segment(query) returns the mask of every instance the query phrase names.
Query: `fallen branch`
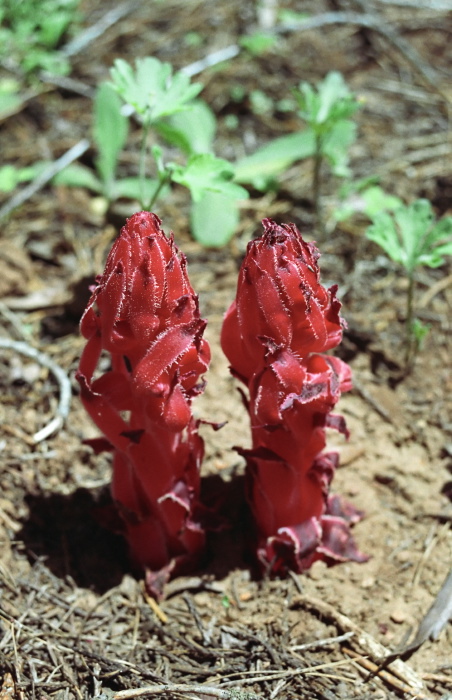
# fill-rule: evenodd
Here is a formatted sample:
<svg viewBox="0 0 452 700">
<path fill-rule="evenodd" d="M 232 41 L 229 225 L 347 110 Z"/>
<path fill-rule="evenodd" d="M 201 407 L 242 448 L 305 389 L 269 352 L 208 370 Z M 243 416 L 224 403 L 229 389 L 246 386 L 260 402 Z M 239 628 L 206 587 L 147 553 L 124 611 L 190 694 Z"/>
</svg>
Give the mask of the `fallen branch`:
<svg viewBox="0 0 452 700">
<path fill-rule="evenodd" d="M 115 6 L 104 14 L 98 21 L 81 32 L 63 47 L 60 52 L 67 57 L 71 57 L 86 49 L 89 45 L 101 36 L 112 26 L 136 9 L 143 5 L 142 0 L 127 1 Z"/>
<path fill-rule="evenodd" d="M 85 153 L 91 143 L 86 139 L 82 139 L 59 158 L 51 164 L 42 172 L 27 186 L 20 190 L 7 201 L 0 209 L 0 219 L 5 218 L 9 213 L 29 199 L 41 189 L 54 177 L 68 165 Z"/>
<path fill-rule="evenodd" d="M 62 426 L 69 413 L 72 392 L 70 381 L 63 369 L 58 365 L 47 355 L 41 352 L 24 342 L 11 340 L 6 338 L 0 338 L 0 348 L 12 350 L 33 360 L 50 371 L 54 376 L 58 383 L 60 391 L 60 397 L 56 416 L 43 428 L 33 435 L 34 442 L 38 443 L 50 436 Z"/>
<path fill-rule="evenodd" d="M 385 662 L 386 658 L 391 655 L 388 649 L 378 642 L 368 633 L 363 630 L 347 616 L 341 613 L 332 605 L 324 601 L 310 596 L 303 595 L 297 597 L 292 601 L 291 608 L 301 607 L 309 609 L 333 621 L 343 633 L 351 631 L 356 635 L 351 639 L 351 643 L 357 646 L 360 652 L 368 655 L 377 667 Z M 424 685 L 421 679 L 412 668 L 398 658 L 391 662 L 391 672 L 399 677 L 403 682 L 417 693 L 424 693 Z"/>
<path fill-rule="evenodd" d="M 375 14 L 354 12 L 343 12 L 339 11 L 324 13 L 314 16 L 300 22 L 282 24 L 274 29 L 279 33 L 283 33 L 287 31 L 306 31 L 336 24 L 345 24 L 356 25 L 377 32 L 399 51 L 412 67 L 436 93 L 440 95 L 443 101 L 447 104 L 448 100 L 438 87 L 438 79 L 434 70 L 424 62 L 416 50 L 388 24 L 379 16 Z"/>
</svg>

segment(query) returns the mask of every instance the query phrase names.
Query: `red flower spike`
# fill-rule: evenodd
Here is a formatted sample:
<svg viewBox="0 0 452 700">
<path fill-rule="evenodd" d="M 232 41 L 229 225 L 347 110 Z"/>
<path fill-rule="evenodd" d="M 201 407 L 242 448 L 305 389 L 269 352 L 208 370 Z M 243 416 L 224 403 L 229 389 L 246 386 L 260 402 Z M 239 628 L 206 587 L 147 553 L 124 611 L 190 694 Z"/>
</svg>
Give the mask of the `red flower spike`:
<svg viewBox="0 0 452 700">
<path fill-rule="evenodd" d="M 257 557 L 265 569 L 280 575 L 290 569 L 300 571 L 307 568 L 317 559 L 323 558 L 330 562 L 367 559 L 356 549 L 348 524 L 360 519 L 363 513 L 327 494 L 339 459 L 335 453 L 326 453 L 326 428 L 334 428 L 348 436 L 344 418 L 331 413 L 342 392 L 351 389 L 351 370 L 343 361 L 321 353 L 338 345 L 342 337 L 343 322 L 339 315 L 340 303 L 336 297 L 337 286 L 326 290 L 320 283 L 319 254 L 314 244 L 305 242 L 294 224 L 280 226 L 265 218 L 263 236 L 249 243 L 239 275 L 236 298 L 225 315 L 221 339 L 223 349 L 231 364 L 231 372 L 247 385 L 250 399 L 245 402 L 250 414 L 253 446 L 251 450 L 239 450 L 247 460 L 247 496 L 255 521 L 258 536 Z"/>
<path fill-rule="evenodd" d="M 148 580 L 161 584 L 169 574 L 181 565 L 196 559 L 204 545 L 205 535 L 199 519 L 199 473 L 203 452 L 203 442 L 197 431 L 198 424 L 191 414 L 191 399 L 203 390 L 202 374 L 207 370 L 210 359 L 209 346 L 202 336 L 206 323 L 200 318 L 197 299 L 187 276 L 185 257 L 177 251 L 172 235 L 166 238 L 157 215 L 141 211 L 129 219 L 111 249 L 103 275 L 99 277 L 81 321 L 81 332 L 88 341 L 81 356 L 77 375 L 83 404 L 114 450 L 112 493 L 124 522 L 131 553 L 137 564 L 149 571 Z M 94 378 L 102 350 L 111 354 L 111 368 Z"/>
</svg>

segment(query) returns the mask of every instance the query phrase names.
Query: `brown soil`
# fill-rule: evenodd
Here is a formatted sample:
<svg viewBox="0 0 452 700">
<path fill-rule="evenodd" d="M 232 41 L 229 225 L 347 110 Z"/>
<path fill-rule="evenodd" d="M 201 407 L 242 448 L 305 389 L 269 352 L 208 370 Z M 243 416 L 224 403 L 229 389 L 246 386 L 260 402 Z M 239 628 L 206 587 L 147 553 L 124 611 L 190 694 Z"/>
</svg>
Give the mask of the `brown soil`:
<svg viewBox="0 0 452 700">
<path fill-rule="evenodd" d="M 452 693 L 451 626 L 447 624 L 437 641 L 427 641 L 410 657 L 398 686 L 394 675 L 369 677 L 369 672 L 346 652 L 350 649 L 378 663 L 378 653 L 366 644 L 359 629 L 391 651 L 413 634 L 432 603 L 451 567 L 452 434 L 450 352 L 451 268 L 421 271 L 418 276 L 418 315 L 432 327 L 411 374 L 401 380 L 405 280 L 363 235 L 366 222 L 358 220 L 334 228 L 330 221 L 339 186 L 324 169 L 323 198 L 330 233 L 320 244 L 323 283 L 338 283 L 348 327 L 340 353 L 352 366 L 357 387 L 339 402 L 352 436 L 347 443 L 332 435 L 342 459 L 332 487 L 367 514 L 354 531 L 360 549 L 370 555 L 368 563 L 328 567 L 319 561 L 304 575 L 281 580 L 257 580 L 244 554 L 242 532 L 214 540 L 205 570 L 171 581 L 159 609 L 152 605 L 129 568 L 124 542 L 99 524 L 99 513 L 108 501 L 109 456 L 93 454 L 81 440 L 98 435 L 75 395 L 65 427 L 38 445 L 31 436 L 54 416 L 58 389 L 47 369 L 13 351 L 0 351 L 0 474 L 1 700 L 9 698 L 121 698 L 120 691 L 164 683 L 186 684 L 185 690 L 169 690 L 164 697 L 215 697 L 214 689 L 242 689 L 263 698 L 450 698 Z M 334 67 L 364 100 L 357 117 L 359 137 L 351 152 L 354 179 L 377 174 L 384 188 L 408 201 L 429 196 L 440 216 L 449 210 L 452 185 L 448 130 L 451 12 L 379 2 L 286 2 L 280 6 L 317 15 L 336 10 L 380 12 L 379 31 L 351 22 L 282 33 L 277 47 L 257 59 L 244 54 L 200 75 L 206 100 L 219 116 L 217 154 L 233 161 L 271 138 L 296 130 L 298 121 L 282 113 L 253 114 L 249 98 L 234 104 L 230 96 L 233 86 L 262 90 L 277 102 L 302 80 L 317 81 Z M 100 272 L 116 229 L 98 213 L 97 200 L 84 190 L 46 187 L 13 212 L 2 225 L 0 252 L 1 336 L 23 340 L 45 352 L 73 378 L 82 345 L 77 326 L 93 277 Z M 155 209 L 188 257 L 191 281 L 198 292 L 213 356 L 206 394 L 196 402 L 195 413 L 212 421 L 229 421 L 219 433 L 203 427 L 206 444 L 205 476 L 239 485 L 244 463 L 230 447 L 250 441 L 247 417 L 218 344 L 222 316 L 233 297 L 238 269 L 247 241 L 259 232 L 263 216 L 297 224 L 307 239 L 314 239 L 310 184 L 311 165 L 308 161 L 287 171 L 278 194 L 253 195 L 243 207 L 238 237 L 223 251 L 204 250 L 189 238 L 186 191 L 178 190 Z M 92 88 L 106 77 L 114 59 L 153 55 L 179 68 L 233 43 L 256 26 L 256 3 L 170 0 L 139 5 L 73 58 L 73 77 Z M 50 85 L 0 125 L 1 162 L 21 165 L 58 157 L 89 132 L 91 103 L 75 92 Z M 139 134 L 136 130 L 120 166 L 123 174 L 136 171 Z M 97 1 L 86 5 L 86 24 L 92 24 L 115 3 Z M 411 669 L 423 683 L 423 691 L 408 686 Z M 237 114 L 240 128 L 229 132 L 226 117 Z M 321 643 L 351 630 L 356 633 L 341 642 Z M 120 203 L 118 222 L 133 211 Z M 417 53 L 414 63 L 407 60 L 405 44 Z M 186 39 L 190 32 L 201 38 L 199 47 Z"/>
</svg>

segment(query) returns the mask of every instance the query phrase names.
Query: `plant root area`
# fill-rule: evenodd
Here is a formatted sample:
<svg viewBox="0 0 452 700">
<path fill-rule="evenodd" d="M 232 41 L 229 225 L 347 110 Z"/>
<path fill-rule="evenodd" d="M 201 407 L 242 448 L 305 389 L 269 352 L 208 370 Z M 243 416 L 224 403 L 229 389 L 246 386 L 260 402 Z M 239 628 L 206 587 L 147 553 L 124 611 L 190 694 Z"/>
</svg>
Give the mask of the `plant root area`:
<svg viewBox="0 0 452 700">
<path fill-rule="evenodd" d="M 190 278 L 199 295 L 213 357 L 205 394 L 193 404 L 196 416 L 226 425 L 217 432 L 203 425 L 206 451 L 203 473 L 205 491 L 229 493 L 234 530 L 213 534 L 203 568 L 171 580 L 159 605 L 146 596 L 141 574 L 131 570 L 124 542 L 109 523 L 111 456 L 97 455 L 82 441 L 99 435 L 80 405 L 74 374 L 83 344 L 77 326 L 95 276 L 102 272 L 107 252 L 120 227 L 138 205 L 117 201 L 106 218 L 102 201 L 83 189 L 45 185 L 2 221 L 0 233 L 0 337 L 25 342 L 47 354 L 70 378 L 73 394 L 69 416 L 61 428 L 38 443 L 32 437 L 56 415 L 59 387 L 52 372 L 37 360 L 10 349 L 0 349 L 0 700 L 107 700 L 133 697 L 364 700 L 452 697 L 452 625 L 447 622 L 436 640 L 428 639 L 408 657 L 380 668 L 385 656 L 408 645 L 437 596 L 452 566 L 451 267 L 420 270 L 416 278 L 416 310 L 430 330 L 409 376 L 403 371 L 406 282 L 398 269 L 363 235 L 368 222 L 359 216 L 334 224 L 341 184 L 324 165 L 321 190 L 326 232 L 316 233 L 311 188 L 312 162 L 307 160 L 290 167 L 280 178 L 278 189 L 263 194 L 255 190 L 243 204 L 237 236 L 222 250 L 203 249 L 190 238 L 188 192 L 179 187 L 153 208 L 188 257 Z M 302 80 L 316 83 L 331 69 L 340 71 L 363 104 L 356 116 L 358 138 L 349 151 L 352 179 L 376 176 L 384 190 L 409 202 L 421 196 L 431 200 L 438 217 L 450 212 L 452 185 L 449 127 L 452 18 L 444 3 L 283 0 L 276 2 L 169 0 L 124 4 L 126 11 L 71 57 L 71 83 L 39 82 L 29 90 L 17 110 L 0 121 L 1 162 L 25 167 L 39 160 L 55 160 L 90 132 L 93 92 L 118 56 L 129 61 L 151 54 L 179 69 L 238 42 L 242 35 L 280 27 L 279 10 L 303 11 L 320 25 L 309 30 L 298 24 L 277 32 L 277 42 L 259 57 L 245 52 L 196 76 L 205 86 L 202 96 L 218 116 L 216 155 L 234 162 L 274 138 L 303 128 L 295 112 L 285 112 L 281 103 Z M 235 293 L 237 274 L 248 240 L 259 234 L 263 217 L 296 224 L 307 240 L 318 240 L 323 284 L 337 283 L 348 327 L 338 354 L 352 366 L 355 386 L 338 404 L 351 432 L 349 442 L 332 433 L 329 441 L 342 455 L 332 488 L 366 513 L 354 530 L 355 541 L 370 560 L 330 567 L 319 561 L 308 572 L 281 580 L 258 577 L 246 551 L 248 529 L 241 517 L 244 463 L 232 446 L 249 446 L 249 421 L 218 341 L 222 318 Z M 141 130 L 134 124 L 118 167 L 123 176 L 137 173 Z M 83 26 L 96 25 L 117 3 L 82 2 Z M 91 147 L 81 160 L 93 167 L 95 153 Z M 266 94 L 267 102 L 256 100 L 255 90 Z M 1 194 L 0 207 L 12 196 Z"/>
</svg>

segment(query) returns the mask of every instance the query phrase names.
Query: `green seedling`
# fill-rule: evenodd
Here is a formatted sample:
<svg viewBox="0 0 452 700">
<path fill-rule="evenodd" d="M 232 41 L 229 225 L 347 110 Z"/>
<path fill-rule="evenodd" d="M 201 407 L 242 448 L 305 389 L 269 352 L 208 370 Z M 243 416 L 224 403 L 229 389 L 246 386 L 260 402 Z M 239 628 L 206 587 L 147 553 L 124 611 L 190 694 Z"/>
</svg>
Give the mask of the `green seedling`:
<svg viewBox="0 0 452 700">
<path fill-rule="evenodd" d="M 299 89 L 292 91 L 297 106 L 299 115 L 307 126 L 298 132 L 275 139 L 237 163 L 235 179 L 240 183 L 249 183 L 261 190 L 267 190 L 275 186 L 276 177 L 294 163 L 307 158 L 313 158 L 313 170 L 312 185 L 314 205 L 318 222 L 321 229 L 320 188 L 321 169 L 324 162 L 328 162 L 334 175 L 344 177 L 349 175 L 348 160 L 349 148 L 356 138 L 356 125 L 350 118 L 360 106 L 358 100 L 349 90 L 341 74 L 337 72 L 330 72 L 315 88 L 305 82 L 300 84 Z"/>
<path fill-rule="evenodd" d="M 191 83 L 189 77 L 181 71 L 173 74 L 171 65 L 150 57 L 136 60 L 135 70 L 123 60 L 117 60 L 111 72 L 112 85 L 124 101 L 134 109 L 141 121 L 143 130 L 140 153 L 140 181 L 145 184 L 147 176 L 146 166 L 148 155 L 152 155 L 157 176 L 157 186 L 151 199 L 140 198 L 143 208 L 150 209 L 164 186 L 173 181 L 188 187 L 192 196 L 191 224 L 194 237 L 204 245 L 217 247 L 225 244 L 232 235 L 238 222 L 238 200 L 246 198 L 248 194 L 245 189 L 231 182 L 234 173 L 231 164 L 213 155 L 213 142 L 216 126 L 215 117 L 204 101 L 195 99 L 203 87 L 200 83 Z M 159 134 L 170 144 L 179 148 L 188 158 L 184 163 L 164 162 L 163 149 L 154 141 Z M 152 135 L 154 143 L 149 149 L 149 142 Z"/>
<path fill-rule="evenodd" d="M 3 0 L 0 4 L 0 60 L 5 61 L 25 74 L 30 74 L 39 70 L 45 70 L 54 73 L 68 74 L 70 68 L 68 60 L 57 48 L 70 25 L 78 19 L 77 8 L 80 0 Z"/>
<path fill-rule="evenodd" d="M 374 217 L 373 223 L 366 231 L 367 238 L 380 246 L 390 258 L 404 269 L 408 279 L 406 324 L 405 367 L 409 370 L 417 350 L 429 329 L 414 316 L 414 299 L 415 273 L 418 268 L 425 266 L 435 268 L 444 264 L 445 256 L 452 255 L 452 217 L 448 216 L 436 222 L 429 200 L 419 199 L 409 205 L 400 207 L 393 212 L 381 212 Z"/>
<path fill-rule="evenodd" d="M 348 151 L 350 146 L 356 138 L 356 124 L 349 118 L 359 109 L 359 103 L 355 96 L 350 92 L 341 74 L 335 71 L 331 72 L 314 89 L 308 82 L 302 82 L 299 87 L 293 94 L 298 103 L 300 115 L 305 122 L 314 139 L 313 170 L 312 183 L 314 204 L 318 226 L 322 229 L 322 221 L 320 201 L 321 169 L 325 160 L 329 162 L 333 174 L 342 177 L 349 175 L 348 160 Z"/>
<path fill-rule="evenodd" d="M 216 157 L 212 151 L 216 128 L 215 116 L 205 102 L 196 98 L 203 87 L 198 83 L 191 83 L 189 77 L 182 72 L 173 73 L 171 65 L 150 57 L 137 60 L 134 68 L 124 60 L 117 59 L 111 73 L 111 82 L 103 84 L 98 90 L 94 104 L 94 123 L 93 136 L 98 154 L 95 164 L 96 172 L 79 164 L 71 166 L 55 179 L 55 183 L 83 186 L 103 195 L 111 203 L 121 197 L 136 199 L 144 210 L 152 209 L 158 197 L 168 192 L 170 185 L 176 183 L 188 188 L 192 197 L 191 224 L 194 237 L 205 246 L 221 247 L 231 238 L 238 223 L 238 201 L 247 197 L 248 193 L 244 188 L 233 182 L 234 168 L 229 162 Z M 126 104 L 135 113 L 142 130 L 137 177 L 117 177 L 118 159 L 127 142 L 129 119 L 123 112 Z M 167 144 L 179 151 L 177 163 L 166 159 Z"/>
</svg>

